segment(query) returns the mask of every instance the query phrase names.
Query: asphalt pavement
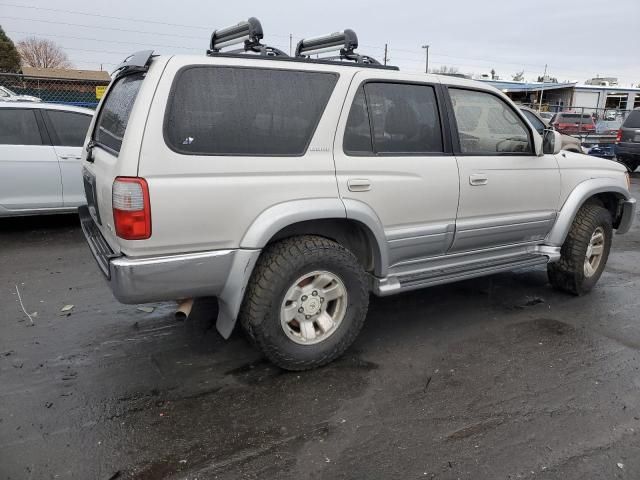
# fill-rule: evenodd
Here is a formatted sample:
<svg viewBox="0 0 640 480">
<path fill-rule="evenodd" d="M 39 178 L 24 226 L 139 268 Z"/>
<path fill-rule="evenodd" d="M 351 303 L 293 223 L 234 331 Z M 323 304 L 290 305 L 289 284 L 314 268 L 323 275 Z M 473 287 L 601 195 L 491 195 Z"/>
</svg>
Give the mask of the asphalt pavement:
<svg viewBox="0 0 640 480">
<path fill-rule="evenodd" d="M 616 236 L 606 272 L 592 293 L 579 299 L 550 289 L 544 268 L 506 273 L 372 301 L 365 327 L 353 347 L 339 360 L 323 368 L 303 373 L 287 373 L 267 363 L 238 331 L 226 342 L 214 330 L 215 301 L 199 301 L 187 322 L 175 321 L 173 303 L 153 303 L 147 311 L 115 302 L 88 249 L 74 215 L 0 220 L 0 479 L 458 479 L 639 479 L 640 467 L 640 218 L 627 236 Z M 640 199 L 640 176 L 636 173 L 632 192 Z"/>
</svg>

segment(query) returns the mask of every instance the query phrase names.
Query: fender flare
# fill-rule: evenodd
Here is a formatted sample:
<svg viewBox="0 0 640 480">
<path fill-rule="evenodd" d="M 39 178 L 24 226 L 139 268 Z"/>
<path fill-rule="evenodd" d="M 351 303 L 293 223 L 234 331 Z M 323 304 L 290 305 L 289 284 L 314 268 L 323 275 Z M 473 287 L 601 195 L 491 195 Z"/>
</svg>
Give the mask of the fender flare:
<svg viewBox="0 0 640 480">
<path fill-rule="evenodd" d="M 558 213 L 556 220 L 552 229 L 546 237 L 545 244 L 550 246 L 561 247 L 566 238 L 577 213 L 587 199 L 599 193 L 611 193 L 615 194 L 622 200 L 627 200 L 631 198 L 628 190 L 624 187 L 618 184 L 618 180 L 613 178 L 597 178 L 584 181 L 577 185 L 569 195 Z"/>
<path fill-rule="evenodd" d="M 249 280 L 262 248 L 266 246 L 276 233 L 290 225 L 305 221 L 324 219 L 352 219 L 361 223 L 369 230 L 374 249 L 375 275 L 385 276 L 388 266 L 388 257 L 386 239 L 380 220 L 370 207 L 360 201 L 346 200 L 344 204 L 339 198 L 317 198 L 292 201 L 278 204 L 263 211 L 253 222 L 244 234 L 223 290 L 218 296 L 218 313 L 216 328 L 225 339 L 229 337 L 233 331 Z"/>
</svg>

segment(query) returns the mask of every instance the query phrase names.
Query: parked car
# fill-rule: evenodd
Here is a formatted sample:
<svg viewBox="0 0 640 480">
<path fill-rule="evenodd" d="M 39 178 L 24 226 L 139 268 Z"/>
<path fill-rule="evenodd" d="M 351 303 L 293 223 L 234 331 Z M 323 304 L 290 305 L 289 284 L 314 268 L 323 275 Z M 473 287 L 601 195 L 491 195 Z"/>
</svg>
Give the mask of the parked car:
<svg viewBox="0 0 640 480">
<path fill-rule="evenodd" d="M 545 129 L 551 128 L 549 124 L 545 119 L 540 117 L 539 113 L 528 107 L 521 106 L 520 109 L 532 125 L 540 135 L 543 135 Z M 562 149 L 578 153 L 583 153 L 580 139 L 565 134 L 561 134 Z"/>
<path fill-rule="evenodd" d="M 0 217 L 53 213 L 67 213 L 76 211 L 79 205 L 86 203 L 83 187 L 80 162 L 82 146 L 94 111 L 88 109 L 44 103 L 12 102 L 0 102 Z"/>
<path fill-rule="evenodd" d="M 617 159 L 627 167 L 632 172 L 636 170 L 640 165 L 640 107 L 631 111 L 617 133 L 615 149 Z"/>
<path fill-rule="evenodd" d="M 586 134 L 595 133 L 596 129 L 595 123 L 591 115 L 578 113 L 561 112 L 554 115 L 550 122 L 551 125 L 559 132 L 565 134 Z"/>
<path fill-rule="evenodd" d="M 0 86 L 0 101 L 25 102 L 39 102 L 42 100 L 39 98 L 34 96 L 17 94 L 11 90 L 4 86 Z"/>
<path fill-rule="evenodd" d="M 117 300 L 131 304 L 209 296 L 218 297 L 217 329 L 228 338 L 238 318 L 248 335 L 272 362 L 288 370 L 303 370 L 325 364 L 340 356 L 355 339 L 366 317 L 370 292 L 383 296 L 517 268 L 547 265 L 552 286 L 580 296 L 593 288 L 604 269 L 614 232 L 627 233 L 636 212 L 625 167 L 615 162 L 561 150 L 561 135 L 549 129 L 542 137 L 506 95 L 485 83 L 448 76 L 404 73 L 353 52 L 357 41 L 352 31 L 299 42 L 294 58 L 263 45 L 251 33 L 257 19 L 213 34 L 208 56 L 134 54 L 118 68 L 90 128 L 84 162 L 84 177 L 88 205 L 79 209 L 82 231 Z M 341 50 L 342 61 L 309 57 L 332 46 Z M 218 53 L 235 39 L 254 55 Z"/>
</svg>

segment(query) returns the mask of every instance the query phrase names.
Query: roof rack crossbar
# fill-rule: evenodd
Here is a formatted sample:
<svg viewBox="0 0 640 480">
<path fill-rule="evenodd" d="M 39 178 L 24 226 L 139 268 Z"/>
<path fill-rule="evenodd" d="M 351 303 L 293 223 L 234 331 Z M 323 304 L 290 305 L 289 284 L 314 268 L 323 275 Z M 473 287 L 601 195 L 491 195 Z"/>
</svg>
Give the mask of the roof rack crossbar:
<svg viewBox="0 0 640 480">
<path fill-rule="evenodd" d="M 260 21 L 256 17 L 251 17 L 247 20 L 234 25 L 215 30 L 212 34 L 210 43 L 210 47 L 207 51 L 207 55 L 213 55 L 220 52 L 223 48 L 242 43 L 244 44 L 243 48 L 232 51 L 231 53 L 253 52 L 268 56 L 288 56 L 283 52 L 276 48 L 260 43 L 264 36 Z"/>
</svg>

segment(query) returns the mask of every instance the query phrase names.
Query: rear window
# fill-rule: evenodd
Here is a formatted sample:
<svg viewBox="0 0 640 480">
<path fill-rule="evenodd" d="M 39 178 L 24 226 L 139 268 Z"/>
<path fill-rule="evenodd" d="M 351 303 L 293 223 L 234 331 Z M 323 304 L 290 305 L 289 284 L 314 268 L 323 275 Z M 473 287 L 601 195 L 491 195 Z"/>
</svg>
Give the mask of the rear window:
<svg viewBox="0 0 640 480">
<path fill-rule="evenodd" d="M 632 110 L 626 120 L 624 121 L 623 126 L 625 128 L 640 128 L 640 110 Z"/>
<path fill-rule="evenodd" d="M 578 114 L 564 113 L 557 116 L 556 122 L 563 123 L 576 123 L 589 124 L 593 123 L 592 117 L 587 114 Z"/>
<path fill-rule="evenodd" d="M 165 139 L 170 147 L 179 153 L 209 155 L 271 155 L 294 156 L 304 154 L 337 81 L 337 75 L 332 73 L 312 72 L 257 68 L 198 66 L 182 70 L 175 80 L 165 120 Z"/>
<path fill-rule="evenodd" d="M 138 73 L 125 76 L 117 80 L 110 90 L 100 110 L 94 133 L 94 141 L 98 144 L 116 153 L 119 153 L 132 108 L 145 75 L 144 73 Z"/>
</svg>

